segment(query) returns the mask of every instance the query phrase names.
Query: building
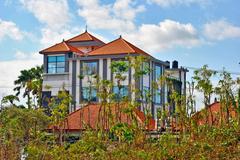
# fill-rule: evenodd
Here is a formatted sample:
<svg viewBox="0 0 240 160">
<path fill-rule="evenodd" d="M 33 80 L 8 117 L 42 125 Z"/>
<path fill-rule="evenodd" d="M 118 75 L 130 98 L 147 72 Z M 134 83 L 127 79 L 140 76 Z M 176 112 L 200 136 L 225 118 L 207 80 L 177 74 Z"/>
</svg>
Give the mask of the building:
<svg viewBox="0 0 240 160">
<path fill-rule="evenodd" d="M 131 83 L 142 90 L 146 89 L 151 90 L 153 97 L 151 103 L 151 112 L 155 120 L 157 117 L 157 110 L 161 108 L 168 100 L 168 87 L 165 85 L 158 86 L 158 89 L 152 89 L 151 82 L 157 81 L 159 77 L 167 71 L 178 81 L 177 85 L 181 94 L 185 94 L 186 90 L 186 74 L 187 70 L 178 66 L 177 62 L 175 61 L 172 68 L 170 67 L 170 63 L 156 59 L 149 54 L 127 41 L 120 36 L 119 38 L 108 43 L 105 43 L 88 32 L 86 30 L 85 32 L 70 39 L 65 41 L 65 40 L 41 51 L 40 52 L 43 56 L 44 71 L 43 86 L 52 86 L 48 88 L 43 87 L 43 97 L 48 97 L 56 96 L 63 84 L 65 87 L 72 96 L 74 101 L 74 106 L 69 108 L 70 113 L 82 107 L 87 98 L 87 94 L 88 80 L 84 77 L 79 79 L 79 76 L 84 76 L 93 73 L 97 74 L 101 79 L 112 80 L 114 83 L 113 92 L 117 92 L 116 85 L 116 80 L 114 77 L 110 67 L 112 61 L 125 60 L 125 56 L 137 56 L 141 55 L 149 57 L 149 61 L 143 65 L 148 65 L 151 70 L 150 74 L 143 75 L 137 83 L 134 78 L 134 68 L 129 68 L 128 72 L 124 74 L 127 78 L 123 82 L 124 87 L 123 88 L 122 94 L 127 94 L 134 100 L 134 96 L 129 92 L 128 87 Z M 97 91 L 93 89 L 91 97 L 91 101 L 97 103 L 101 100 L 96 95 Z M 89 68 L 87 72 L 82 69 L 85 67 Z M 46 100 L 42 105 L 47 106 Z M 140 111 L 143 107 L 139 107 Z"/>
<path fill-rule="evenodd" d="M 229 120 L 231 119 L 236 119 L 237 117 L 237 113 L 235 108 L 231 105 L 228 108 L 228 113 L 224 105 L 221 105 L 221 103 L 216 101 L 210 105 L 205 109 L 203 109 L 195 113 L 192 118 L 195 120 L 198 125 L 204 125 L 208 124 L 209 125 L 220 126 L 222 120 L 222 123 L 226 123 L 227 118 L 228 116 Z"/>
</svg>

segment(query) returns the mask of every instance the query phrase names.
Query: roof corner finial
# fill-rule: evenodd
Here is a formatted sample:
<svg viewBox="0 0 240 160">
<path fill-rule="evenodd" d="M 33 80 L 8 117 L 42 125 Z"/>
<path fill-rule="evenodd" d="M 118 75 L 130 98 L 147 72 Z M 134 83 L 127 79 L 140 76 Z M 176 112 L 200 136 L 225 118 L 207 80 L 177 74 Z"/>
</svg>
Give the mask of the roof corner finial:
<svg viewBox="0 0 240 160">
<path fill-rule="evenodd" d="M 120 35 L 119 38 L 122 38 L 122 35 Z"/>
<path fill-rule="evenodd" d="M 64 38 L 62 41 L 65 42 Z"/>
<path fill-rule="evenodd" d="M 85 32 L 87 32 L 87 24 L 85 27 Z"/>
</svg>

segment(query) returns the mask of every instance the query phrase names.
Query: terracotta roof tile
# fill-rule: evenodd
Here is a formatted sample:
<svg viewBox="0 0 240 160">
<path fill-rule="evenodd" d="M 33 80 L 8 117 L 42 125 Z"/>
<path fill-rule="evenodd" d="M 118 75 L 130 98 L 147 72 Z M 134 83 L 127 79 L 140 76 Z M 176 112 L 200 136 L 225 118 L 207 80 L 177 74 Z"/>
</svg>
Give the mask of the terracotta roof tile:
<svg viewBox="0 0 240 160">
<path fill-rule="evenodd" d="M 120 54 L 124 54 L 122 53 L 131 54 L 133 53 L 140 54 L 147 56 L 151 56 L 149 54 L 137 47 L 132 44 L 121 37 L 100 47 L 99 48 L 88 53 L 88 55 L 103 55 Z"/>
<path fill-rule="evenodd" d="M 214 125 L 219 125 L 220 123 L 220 114 L 222 114 L 223 117 L 226 117 L 227 115 L 226 109 L 225 111 L 223 108 L 222 113 L 221 112 L 221 104 L 218 102 L 214 102 L 214 103 L 209 106 L 208 106 L 207 110 L 208 116 L 206 119 L 205 114 L 205 109 L 203 109 L 199 111 L 193 115 L 193 119 L 195 119 L 198 125 L 203 125 L 207 123 Z M 229 109 L 229 116 L 233 118 L 235 118 L 237 113 L 233 107 L 234 106 L 230 106 Z"/>
<path fill-rule="evenodd" d="M 107 119 L 107 115 L 103 118 L 99 118 L 99 114 L 100 106 L 99 104 L 90 104 L 69 114 L 65 120 L 65 122 L 63 126 L 63 129 L 65 129 L 71 132 L 72 131 L 77 131 L 86 129 L 86 127 L 91 127 L 92 129 L 96 129 L 97 127 L 97 122 L 100 123 L 104 118 L 105 120 Z M 145 117 L 142 111 L 135 110 L 135 114 L 136 114 L 139 125 L 144 125 Z M 132 122 L 131 118 L 125 113 L 121 112 L 121 122 L 131 124 Z M 155 128 L 155 120 L 151 118 L 149 124 L 148 124 L 146 129 L 150 130 L 154 130 Z M 116 109 L 114 105 L 112 106 L 111 107 L 111 111 L 114 115 Z M 105 123 L 102 125 L 105 129 L 109 129 L 109 125 Z M 50 126 L 49 129 L 52 129 L 52 126 Z M 53 128 L 57 129 L 56 127 Z M 90 120 L 89 118 L 90 115 Z"/>
<path fill-rule="evenodd" d="M 79 54 L 83 54 L 83 52 L 82 52 L 78 49 L 77 48 L 72 46 L 68 44 L 66 43 L 68 42 L 63 41 L 63 42 L 56 44 L 52 46 L 41 51 L 39 52 L 42 54 L 46 53 L 61 52 L 71 52 L 69 51 L 74 52 Z"/>
<path fill-rule="evenodd" d="M 102 44 L 106 44 L 104 42 L 92 35 L 86 31 L 85 32 L 72 38 L 66 41 L 71 42 L 75 42 L 90 41 L 98 41 L 104 43 Z"/>
</svg>

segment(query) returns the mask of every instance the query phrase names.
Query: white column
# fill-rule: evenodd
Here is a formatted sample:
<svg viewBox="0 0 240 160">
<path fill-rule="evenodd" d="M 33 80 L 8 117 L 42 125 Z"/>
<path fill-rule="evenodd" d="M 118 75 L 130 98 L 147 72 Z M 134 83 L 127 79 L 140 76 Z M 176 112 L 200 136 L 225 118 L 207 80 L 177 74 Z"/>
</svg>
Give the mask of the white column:
<svg viewBox="0 0 240 160">
<path fill-rule="evenodd" d="M 111 67 L 110 69 L 111 63 L 111 59 L 109 57 L 107 60 L 107 80 L 111 80 Z"/>
<path fill-rule="evenodd" d="M 136 84 L 134 76 L 135 72 L 135 71 L 134 67 L 131 67 L 131 82 L 130 83 L 133 91 L 136 89 Z M 131 93 L 132 101 L 135 101 L 135 96 L 136 98 L 135 92 L 134 92 Z"/>
<path fill-rule="evenodd" d="M 67 88 L 68 88 L 70 94 L 72 95 L 72 60 L 69 60 L 69 78 L 68 82 L 69 80 L 68 84 Z M 73 107 L 72 109 L 71 105 L 69 105 L 69 111 L 70 113 L 73 112 Z"/>
<path fill-rule="evenodd" d="M 80 90 L 79 89 L 80 85 L 80 81 L 79 77 L 80 73 L 80 60 L 77 60 L 76 63 L 76 109 L 78 107 L 80 102 L 79 103 L 80 99 L 80 92 L 79 94 Z"/>
<path fill-rule="evenodd" d="M 102 79 L 103 79 L 103 59 L 99 59 L 99 78 Z"/>
</svg>

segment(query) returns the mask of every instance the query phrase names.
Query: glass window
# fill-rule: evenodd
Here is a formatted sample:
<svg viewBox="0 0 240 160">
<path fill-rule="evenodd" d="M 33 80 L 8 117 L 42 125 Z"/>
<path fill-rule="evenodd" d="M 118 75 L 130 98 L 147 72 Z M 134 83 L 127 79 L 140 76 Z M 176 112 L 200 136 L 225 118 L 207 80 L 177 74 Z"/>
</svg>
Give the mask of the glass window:
<svg viewBox="0 0 240 160">
<path fill-rule="evenodd" d="M 158 87 L 155 91 L 155 103 L 156 103 L 160 104 L 161 102 L 161 89 L 159 85 Z M 157 82 L 161 76 L 162 74 L 162 67 L 157 65 L 155 67 L 155 81 Z"/>
<path fill-rule="evenodd" d="M 161 66 L 155 66 L 155 74 L 156 80 L 158 80 L 162 74 L 162 70 Z"/>
<path fill-rule="evenodd" d="M 97 62 L 83 62 L 83 75 L 92 75 L 97 74 Z"/>
<path fill-rule="evenodd" d="M 113 87 L 113 92 L 115 96 L 116 99 L 120 99 L 125 97 L 128 96 L 128 86 L 122 86 L 122 88 L 121 88 L 119 93 L 119 88 L 116 86 Z M 119 94 L 120 92 L 120 96 Z"/>
<path fill-rule="evenodd" d="M 48 63 L 47 68 L 48 66 L 48 73 L 64 73 L 65 71 L 65 56 L 63 55 L 59 56 L 48 56 Z"/>
<path fill-rule="evenodd" d="M 142 95 L 142 97 L 143 95 L 142 100 L 146 102 L 148 100 L 147 98 L 147 94 L 151 93 L 150 92 L 150 71 L 149 73 L 150 69 L 150 63 L 146 62 L 144 62 L 142 66 L 142 70 L 144 74 L 142 77 L 141 83 Z"/>
<path fill-rule="evenodd" d="M 91 88 L 91 91 L 89 87 L 82 87 L 82 100 L 86 102 L 89 101 L 91 101 L 96 102 L 97 100 L 97 92 L 96 88 L 92 87 L 94 88 Z"/>
</svg>

